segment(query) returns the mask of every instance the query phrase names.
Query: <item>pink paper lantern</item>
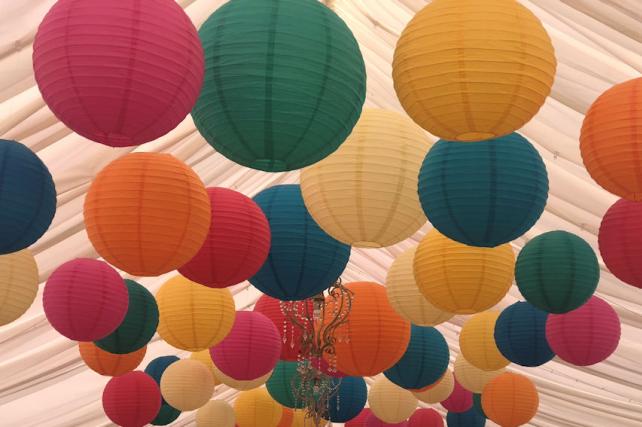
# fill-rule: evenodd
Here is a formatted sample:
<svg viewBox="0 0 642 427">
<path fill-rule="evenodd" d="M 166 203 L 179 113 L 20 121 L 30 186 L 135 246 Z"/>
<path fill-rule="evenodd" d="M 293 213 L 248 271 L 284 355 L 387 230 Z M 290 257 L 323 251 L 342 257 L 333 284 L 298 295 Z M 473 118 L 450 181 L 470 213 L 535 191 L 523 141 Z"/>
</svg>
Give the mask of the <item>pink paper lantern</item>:
<svg viewBox="0 0 642 427">
<path fill-rule="evenodd" d="M 162 400 L 159 386 L 152 377 L 140 371 L 134 371 L 113 378 L 106 384 L 102 397 L 103 409 L 108 418 L 116 424 L 125 427 L 142 427 L 152 422 L 159 412 Z"/>
<path fill-rule="evenodd" d="M 601 362 L 610 356 L 618 346 L 621 332 L 620 320 L 614 309 L 605 301 L 593 295 L 583 306 L 564 314 L 550 314 L 547 319 L 546 326 L 546 335 L 548 343 L 555 354 L 569 363 L 580 366 L 588 366 Z"/>
<path fill-rule="evenodd" d="M 175 0 L 58 0 L 49 11 L 40 25 L 33 44 L 33 65 L 35 78 L 43 98 L 56 117 L 77 133 L 94 141 L 114 147 L 134 146 L 156 139 L 176 127 L 188 115 L 195 103 L 203 83 L 204 67 L 203 50 L 195 27 Z"/>
<path fill-rule="evenodd" d="M 356 417 L 349 421 L 345 423 L 345 427 L 365 427 L 365 423 L 372 413 L 372 411 L 368 408 L 364 408 Z"/>
<path fill-rule="evenodd" d="M 43 305 L 46 316 L 51 325 L 62 335 L 70 339 L 78 341 L 94 341 L 105 337 L 115 330 L 122 322 L 127 312 L 128 306 L 128 291 L 125 283 L 116 270 L 103 261 L 93 259 L 79 258 L 65 263 L 58 267 L 50 276 L 45 285 L 43 295 Z"/>
<path fill-rule="evenodd" d="M 471 408 L 473 404 L 473 397 L 472 392 L 466 389 L 459 384 L 455 378 L 454 388 L 449 397 L 445 400 L 440 403 L 447 411 L 455 413 L 460 413 L 465 412 Z"/>
<path fill-rule="evenodd" d="M 238 311 L 232 329 L 225 339 L 209 350 L 215 366 L 224 374 L 237 380 L 252 380 L 265 375 L 276 367 L 281 351 L 281 340 L 278 332 L 272 321 L 259 312 L 249 311 Z"/>
<path fill-rule="evenodd" d="M 400 423 L 387 423 L 377 418 L 374 414 L 370 414 L 364 423 L 364 427 L 408 427 L 408 422 L 404 421 Z"/>
<path fill-rule="evenodd" d="M 410 418 L 408 422 L 408 427 L 444 427 L 443 417 L 434 409 L 430 408 L 422 408 L 416 410 Z"/>
</svg>

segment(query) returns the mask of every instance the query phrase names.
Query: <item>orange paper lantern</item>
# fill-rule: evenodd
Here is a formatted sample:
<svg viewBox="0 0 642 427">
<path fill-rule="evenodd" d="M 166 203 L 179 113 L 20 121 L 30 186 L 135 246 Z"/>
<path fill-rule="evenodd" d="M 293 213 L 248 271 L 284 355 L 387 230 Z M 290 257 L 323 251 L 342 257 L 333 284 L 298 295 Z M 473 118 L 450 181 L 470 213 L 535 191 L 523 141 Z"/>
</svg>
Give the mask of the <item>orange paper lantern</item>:
<svg viewBox="0 0 642 427">
<path fill-rule="evenodd" d="M 482 395 L 482 408 L 487 417 L 503 427 L 515 427 L 523 425 L 529 422 L 536 414 L 539 404 L 539 399 L 537 390 L 534 384 L 526 377 L 522 375 L 513 373 L 505 373 L 490 381 L 484 388 Z"/>
<path fill-rule="evenodd" d="M 146 346 L 139 349 L 133 352 L 125 354 L 113 354 L 99 348 L 92 342 L 79 342 L 78 345 L 81 357 L 87 366 L 94 371 L 101 375 L 108 376 L 118 376 L 134 370 L 142 361 L 146 353 Z"/>
<path fill-rule="evenodd" d="M 283 407 L 283 410 L 281 420 L 278 426 L 276 427 L 291 427 L 291 426 L 293 422 L 293 411 L 292 409 Z"/>
</svg>

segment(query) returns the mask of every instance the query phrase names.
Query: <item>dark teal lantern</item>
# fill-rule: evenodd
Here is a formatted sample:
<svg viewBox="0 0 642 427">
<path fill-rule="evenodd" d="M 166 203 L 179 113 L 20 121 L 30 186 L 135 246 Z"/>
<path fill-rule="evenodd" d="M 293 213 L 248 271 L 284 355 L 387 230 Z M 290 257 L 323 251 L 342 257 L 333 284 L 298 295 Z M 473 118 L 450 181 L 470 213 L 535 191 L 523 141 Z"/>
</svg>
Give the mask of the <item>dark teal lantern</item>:
<svg viewBox="0 0 642 427">
<path fill-rule="evenodd" d="M 421 389 L 438 381 L 446 371 L 449 361 L 449 349 L 446 341 L 442 334 L 435 328 L 412 325 L 410 341 L 402 358 L 394 365 L 383 373 L 392 382 L 405 389 Z"/>
<path fill-rule="evenodd" d="M 267 188 L 252 198 L 263 210 L 269 222 L 272 240 L 269 254 L 261 269 L 249 280 L 251 284 L 264 293 L 276 299 L 289 301 L 309 298 L 323 291 L 336 281 L 346 267 L 350 254 L 350 247 L 332 238 L 319 227 L 308 212 L 304 204 L 299 185 L 280 185 Z"/>
<path fill-rule="evenodd" d="M 231 160 L 247 167 L 273 172 L 299 169 L 319 161 L 337 149 L 350 133 L 360 115 L 365 98 L 366 78 L 364 62 L 358 44 L 350 30 L 338 15 L 316 0 L 232 0 L 215 11 L 199 30 L 205 56 L 205 75 L 201 94 L 191 114 L 201 135 L 220 153 Z"/>
<path fill-rule="evenodd" d="M 335 423 L 344 423 L 358 416 L 365 406 L 367 399 L 367 388 L 365 380 L 361 377 L 345 377 L 341 378 L 333 378 L 332 380 L 335 385 L 338 383 L 335 393 L 332 394 L 328 402 L 328 416 L 329 420 Z"/>
<path fill-rule="evenodd" d="M 149 362 L 144 372 L 154 379 L 159 386 L 160 387 L 161 378 L 165 370 L 173 363 L 181 359 L 176 356 L 171 355 L 169 356 L 164 356 L 158 357 Z M 180 416 L 181 411 L 169 405 L 163 397 L 161 407 L 158 414 L 151 424 L 160 426 L 169 424 L 175 420 Z"/>
<path fill-rule="evenodd" d="M 147 345 L 157 330 L 159 319 L 159 313 L 156 301 L 153 295 L 143 286 L 132 280 L 126 279 L 125 282 L 128 288 L 129 302 L 126 316 L 118 328 L 106 337 L 94 342 L 98 347 L 111 353 L 120 354 L 124 354 L 133 352 Z"/>
<path fill-rule="evenodd" d="M 548 344 L 545 331 L 548 314 L 526 302 L 517 302 L 503 310 L 496 321 L 494 334 L 496 345 L 505 358 L 516 364 L 529 367 L 539 366 L 549 361 L 555 356 Z"/>
<path fill-rule="evenodd" d="M 515 280 L 521 293 L 527 301 L 536 307 L 550 313 L 562 314 L 580 307 L 593 295 L 599 281 L 600 271 L 597 256 L 589 244 L 577 235 L 563 231 L 552 231 L 540 235 L 528 242 L 522 249 L 517 258 L 515 268 Z"/>
<path fill-rule="evenodd" d="M 486 417 L 480 414 L 478 410 L 473 406 L 468 411 L 459 413 L 448 412 L 446 417 L 447 425 L 449 427 L 484 427 L 486 423 Z"/>
<path fill-rule="evenodd" d="M 161 406 L 158 414 L 155 419 L 151 423 L 152 425 L 161 426 L 168 425 L 174 421 L 180 416 L 181 412 L 177 409 L 171 406 L 164 401 Z"/>
<path fill-rule="evenodd" d="M 485 418 L 487 418 L 482 406 L 481 394 L 477 393 L 473 393 L 473 406 L 472 408 L 477 410 L 479 414 L 483 416 Z"/>
<path fill-rule="evenodd" d="M 548 178 L 545 165 L 537 150 L 521 135 L 514 133 L 499 138 L 469 143 L 440 140 L 429 151 L 420 170 L 418 188 L 420 200 L 425 213 L 434 227 L 447 237 L 468 245 L 482 247 L 494 247 L 511 241 L 522 235 L 534 225 L 544 210 L 548 195 Z"/>
<path fill-rule="evenodd" d="M 279 361 L 276 366 L 266 384 L 266 388 L 273 399 L 283 406 L 292 409 L 300 409 L 304 407 L 304 402 L 298 400 L 293 391 L 295 386 L 300 387 L 300 375 L 297 370 L 298 366 L 298 362 L 290 361 Z"/>
<path fill-rule="evenodd" d="M 15 252 L 26 248 L 37 241 L 49 228 L 56 210 L 56 190 L 54 182 L 50 173 L 46 166 L 37 155 L 24 145 L 15 141 L 0 139 L 0 255 Z"/>
</svg>

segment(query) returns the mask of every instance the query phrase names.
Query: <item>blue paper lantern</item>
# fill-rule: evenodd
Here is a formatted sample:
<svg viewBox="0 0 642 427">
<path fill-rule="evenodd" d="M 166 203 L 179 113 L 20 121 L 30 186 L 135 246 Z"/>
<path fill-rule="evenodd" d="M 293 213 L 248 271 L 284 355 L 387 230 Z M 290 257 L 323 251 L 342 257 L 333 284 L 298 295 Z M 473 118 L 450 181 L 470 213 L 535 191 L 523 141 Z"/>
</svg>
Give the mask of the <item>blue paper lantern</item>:
<svg viewBox="0 0 642 427">
<path fill-rule="evenodd" d="M 144 372 L 153 378 L 157 383 L 160 386 L 161 377 L 165 370 L 173 363 L 181 359 L 176 356 L 171 355 L 169 356 L 164 356 L 158 357 L 149 362 L 149 363 L 145 369 Z"/>
<path fill-rule="evenodd" d="M 365 380 L 361 377 L 344 377 L 331 380 L 336 383 L 339 382 L 339 386 L 336 392 L 330 398 L 328 402 L 328 416 L 330 421 L 337 423 L 344 423 L 358 416 L 365 406 L 367 399 L 367 388 Z"/>
<path fill-rule="evenodd" d="M 25 146 L 15 141 L 0 139 L 0 254 L 8 254 L 24 249 L 38 240 L 49 228 L 56 210 L 56 191 L 52 176 L 46 166 L 37 155 Z"/>
<path fill-rule="evenodd" d="M 388 370 L 384 371 L 384 375 L 392 382 L 403 388 L 410 389 L 420 389 L 433 384 L 441 378 L 447 369 L 449 361 L 449 349 L 446 340 L 436 328 L 411 325 L 411 338 L 404 354 L 400 360 Z"/>
<path fill-rule="evenodd" d="M 154 420 L 149 424 L 160 426 L 168 425 L 174 421 L 180 416 L 181 412 L 177 409 L 164 402 L 162 404 L 158 414 Z"/>
<path fill-rule="evenodd" d="M 516 364 L 529 367 L 539 366 L 549 361 L 555 356 L 548 344 L 545 330 L 548 313 L 541 310 L 526 302 L 517 302 L 503 310 L 496 321 L 494 334 L 496 345 L 505 358 Z"/>
<path fill-rule="evenodd" d="M 448 427 L 484 427 L 486 423 L 486 417 L 480 414 L 478 410 L 473 406 L 469 410 L 460 413 L 448 412 L 446 419 Z"/>
<path fill-rule="evenodd" d="M 435 228 L 449 238 L 471 246 L 492 247 L 509 242 L 522 235 L 534 225 L 544 210 L 548 194 L 548 179 L 545 165 L 537 150 L 521 135 L 514 133 L 499 138 L 471 143 L 465 143 L 440 140 L 429 151 L 420 170 L 418 191 L 422 206 L 428 218 Z"/>
<path fill-rule="evenodd" d="M 309 298 L 323 291 L 336 281 L 345 268 L 350 255 L 350 247 L 332 238 L 319 227 L 308 212 L 304 204 L 299 185 L 276 185 L 260 192 L 253 199 L 263 210 L 269 222 L 272 239 L 269 255 L 263 267 L 248 281 L 262 292 L 276 299 L 290 301 Z"/>
</svg>

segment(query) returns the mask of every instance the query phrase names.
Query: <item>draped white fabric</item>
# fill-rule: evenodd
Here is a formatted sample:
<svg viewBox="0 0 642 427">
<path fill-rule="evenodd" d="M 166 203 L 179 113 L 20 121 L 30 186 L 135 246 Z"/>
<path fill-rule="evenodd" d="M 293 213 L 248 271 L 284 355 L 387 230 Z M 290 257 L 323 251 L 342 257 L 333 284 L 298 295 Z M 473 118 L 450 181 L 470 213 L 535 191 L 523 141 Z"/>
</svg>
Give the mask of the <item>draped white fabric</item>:
<svg viewBox="0 0 642 427">
<path fill-rule="evenodd" d="M 543 21 L 554 42 L 559 65 L 552 94 L 540 112 L 521 132 L 536 145 L 547 164 L 551 190 L 546 211 L 535 227 L 513 244 L 518 251 L 528 239 L 548 230 L 562 229 L 579 234 L 597 249 L 596 236 L 602 214 L 617 199 L 594 184 L 583 167 L 577 145 L 582 116 L 592 101 L 611 85 L 639 76 L 642 69 L 642 4 L 640 0 L 520 0 Z M 31 62 L 32 42 L 39 22 L 55 0 L 0 0 L 0 138 L 18 140 L 31 148 L 45 161 L 55 178 L 58 194 L 58 211 L 49 232 L 32 247 L 37 256 L 41 282 L 62 262 L 77 257 L 97 257 L 86 236 L 82 219 L 82 200 L 93 177 L 104 165 L 132 149 L 113 149 L 91 142 L 71 132 L 53 116 L 41 98 L 34 81 Z M 34 304 L 21 319 L 0 329 L 0 427 L 99 426 L 112 425 L 103 414 L 101 402 L 102 389 L 107 380 L 86 368 L 80 359 L 76 344 L 57 334 L 44 317 L 40 293 Z M 557 359 L 540 368 L 515 368 L 535 381 L 542 399 L 538 413 L 529 426 L 609 426 L 630 427 L 642 425 L 642 292 L 619 282 L 602 266 L 602 275 L 597 294 L 614 306 L 622 320 L 622 337 L 618 350 L 605 362 L 586 368 L 573 367 Z M 326 2 L 346 21 L 359 41 L 367 65 L 368 81 L 367 104 L 401 111 L 391 82 L 391 62 L 394 46 L 405 23 L 429 0 L 335 0 Z M 192 166 L 208 186 L 227 186 L 251 196 L 272 184 L 297 182 L 298 172 L 268 174 L 238 166 L 219 155 L 198 135 L 190 117 L 166 136 L 136 150 L 169 152 Z M 410 240 L 383 250 L 354 250 L 343 280 L 372 280 L 382 283 L 393 258 L 422 237 L 427 227 Z M 221 4 L 223 0 L 178 0 L 198 27 Z M 458 351 L 458 332 L 465 317 L 459 316 L 439 327 L 449 342 L 453 360 Z M 234 287 L 237 310 L 251 306 L 260 293 L 243 283 Z M 167 354 L 185 355 L 156 338 L 149 346 L 143 366 L 154 357 Z M 139 280 L 155 293 L 166 276 Z M 216 397 L 232 400 L 236 392 L 219 385 Z M 504 307 L 521 297 L 515 286 L 499 306 Z M 173 425 L 194 425 L 194 413 L 183 414 Z"/>
</svg>

